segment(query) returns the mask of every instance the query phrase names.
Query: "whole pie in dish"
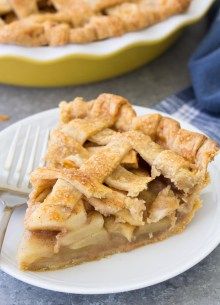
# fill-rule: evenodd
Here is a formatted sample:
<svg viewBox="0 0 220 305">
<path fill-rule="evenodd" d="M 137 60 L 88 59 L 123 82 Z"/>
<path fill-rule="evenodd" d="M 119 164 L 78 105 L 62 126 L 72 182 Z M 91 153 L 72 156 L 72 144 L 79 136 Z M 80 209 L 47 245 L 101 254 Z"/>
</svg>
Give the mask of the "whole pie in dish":
<svg viewBox="0 0 220 305">
<path fill-rule="evenodd" d="M 102 258 L 115 253 L 128 251 L 147 244 L 157 242 L 183 231 L 201 205 L 200 194 L 203 188 L 209 183 L 208 164 L 215 156 L 219 149 L 216 143 L 204 135 L 182 129 L 177 121 L 159 114 L 154 114 L 138 117 L 126 98 L 110 94 L 102 94 L 97 99 L 86 102 L 83 98 L 76 98 L 73 102 L 60 102 L 60 113 L 58 125 L 52 130 L 45 159 L 46 165 L 35 170 L 31 175 L 32 191 L 30 195 L 25 218 L 25 231 L 18 255 L 19 267 L 24 270 L 49 270 L 62 268 Z"/>
<path fill-rule="evenodd" d="M 14 44 L 32 46 L 39 46 L 52 45 L 50 46 L 64 45 L 70 43 L 85 43 L 122 35 L 127 32 L 143 29 L 161 21 L 175 14 L 184 12 L 190 4 L 191 0 L 0 0 L 0 43 L 7 44 Z"/>
</svg>

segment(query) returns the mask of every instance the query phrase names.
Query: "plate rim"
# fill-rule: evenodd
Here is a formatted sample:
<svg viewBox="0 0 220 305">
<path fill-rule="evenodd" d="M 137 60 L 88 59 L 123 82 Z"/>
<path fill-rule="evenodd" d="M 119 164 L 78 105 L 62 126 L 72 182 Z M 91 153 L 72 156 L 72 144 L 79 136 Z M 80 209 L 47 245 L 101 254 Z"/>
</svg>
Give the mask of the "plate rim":
<svg viewBox="0 0 220 305">
<path fill-rule="evenodd" d="M 140 46 L 147 46 L 159 43 L 161 43 L 183 28 L 192 25 L 202 18 L 207 12 L 215 0 L 206 0 L 201 6 L 199 11 L 192 14 L 188 11 L 182 14 L 175 15 L 146 29 L 139 31 L 124 34 L 123 36 L 110 38 L 106 40 L 100 41 L 82 45 L 70 45 L 58 47 L 35 47 L 31 48 L 12 45 L 0 45 L 0 59 L 18 59 L 35 64 L 40 64 L 42 65 L 59 61 L 61 61 L 67 58 L 75 59 L 82 58 L 94 60 L 115 56 L 121 52 L 128 49 Z M 154 27 L 157 27 L 158 37 L 151 38 L 147 37 L 148 31 Z M 177 21 L 175 25 L 170 24 L 166 33 L 162 35 L 164 25 L 169 23 L 171 19 Z M 59 53 L 55 56 L 51 54 L 55 51 L 54 50 Z M 44 58 L 40 57 L 46 52 L 46 56 Z M 112 45 L 112 49 L 111 51 L 108 44 Z M 191 0 L 194 1 L 199 3 L 200 0 Z M 113 46 L 117 41 L 118 46 Z M 182 20 L 178 17 L 183 17 Z"/>
<path fill-rule="evenodd" d="M 220 243 L 220 234 L 215 234 L 213 239 L 209 240 L 208 247 L 204 248 L 203 246 L 203 251 L 199 253 L 196 257 L 187 262 L 183 266 L 179 266 L 178 269 L 171 272 L 169 272 L 162 276 L 157 276 L 152 280 L 142 281 L 142 283 L 137 283 L 125 284 L 125 286 L 121 286 L 114 289 L 106 287 L 105 289 L 93 288 L 81 288 L 76 286 L 71 288 L 67 287 L 59 286 L 59 284 L 53 283 L 46 284 L 43 282 L 37 281 L 36 278 L 31 278 L 31 273 L 29 271 L 30 277 L 26 277 L 24 272 L 22 272 L 17 269 L 17 273 L 10 270 L 10 264 L 4 265 L 0 267 L 0 269 L 11 276 L 28 284 L 48 290 L 66 293 L 81 294 L 95 295 L 96 294 L 105 294 L 125 292 L 148 287 L 157 284 L 161 283 L 174 277 L 188 270 L 197 264 L 210 254 Z M 24 123 L 28 119 L 37 118 L 38 116 L 50 114 L 55 115 L 59 108 L 51 108 L 53 109 L 46 110 L 27 117 L 14 123 L 0 132 L 0 138 L 10 129 L 16 127 L 16 125 Z M 160 113 L 169 117 L 175 117 L 166 113 L 151 108 L 140 106 L 133 105 L 135 110 L 143 111 L 146 113 Z M 191 130 L 202 132 L 199 129 L 187 122 L 178 118 L 179 119 L 175 118 L 181 123 L 189 126 Z M 220 159 L 214 162 L 220 166 Z M 220 232 L 220 224 L 217 232 Z M 216 172 L 219 174 L 220 173 L 216 168 Z"/>
</svg>

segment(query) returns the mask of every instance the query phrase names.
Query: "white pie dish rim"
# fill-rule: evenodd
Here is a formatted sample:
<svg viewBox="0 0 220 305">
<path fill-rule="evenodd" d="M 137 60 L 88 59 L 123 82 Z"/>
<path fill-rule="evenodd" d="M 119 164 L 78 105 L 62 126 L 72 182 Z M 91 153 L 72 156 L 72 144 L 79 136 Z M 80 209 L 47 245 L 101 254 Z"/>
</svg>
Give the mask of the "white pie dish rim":
<svg viewBox="0 0 220 305">
<path fill-rule="evenodd" d="M 184 232 L 158 243 L 146 246 L 132 251 L 128 253 L 118 254 L 98 261 L 82 264 L 82 265 L 61 270 L 49 272 L 22 272 L 17 269 L 15 257 L 23 226 L 22 221 L 24 214 L 24 209 L 17 210 L 13 216 L 8 229 L 3 247 L 2 258 L 0 262 L 0 268 L 10 275 L 22 281 L 42 288 L 69 293 L 92 294 L 99 294 L 114 293 L 132 290 L 142 288 L 156 284 L 171 278 L 187 270 L 199 262 L 209 254 L 220 243 L 220 224 L 218 220 L 220 215 L 220 206 L 217 201 L 220 201 L 220 193 L 218 190 L 217 182 L 220 177 L 220 157 L 210 166 L 211 176 L 213 177 L 211 185 L 204 192 L 204 198 L 205 202 L 203 208 L 199 210 L 193 221 Z M 14 124 L 0 132 L 0 149 L 7 153 L 8 146 L 7 146 L 14 131 L 20 123 L 24 126 L 31 123 L 33 126 L 41 124 L 42 128 L 52 127 L 57 119 L 58 113 L 57 109 L 53 109 L 36 114 Z M 155 112 L 155 110 L 136 106 L 137 114 L 143 114 Z M 190 125 L 179 120 L 184 128 L 194 130 L 198 130 Z M 159 272 L 150 267 L 154 264 L 158 268 L 160 268 Z M 4 160 L 0 158 L 0 169 Z M 142 273 L 145 266 L 146 272 Z"/>
</svg>

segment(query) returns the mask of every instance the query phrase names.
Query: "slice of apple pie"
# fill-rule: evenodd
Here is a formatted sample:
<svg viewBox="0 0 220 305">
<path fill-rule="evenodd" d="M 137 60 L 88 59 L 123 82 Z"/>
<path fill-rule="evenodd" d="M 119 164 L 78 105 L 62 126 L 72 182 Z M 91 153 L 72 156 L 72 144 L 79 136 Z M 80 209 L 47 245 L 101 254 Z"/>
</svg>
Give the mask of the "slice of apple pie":
<svg viewBox="0 0 220 305">
<path fill-rule="evenodd" d="M 101 258 L 111 254 L 128 251 L 147 244 L 159 241 L 183 231 L 201 205 L 200 196 L 201 191 L 209 182 L 207 167 L 218 151 L 218 145 L 204 135 L 182 129 L 176 120 L 156 114 L 137 117 L 130 103 L 122 97 L 110 94 L 102 94 L 97 99 L 87 102 L 80 98 L 68 103 L 64 102 L 60 103 L 60 118 L 58 124 L 51 133 L 46 156 L 46 166 L 35 170 L 31 176 L 32 189 L 25 218 L 25 231 L 18 255 L 19 267 L 24 270 L 49 270 L 62 268 Z"/>
</svg>

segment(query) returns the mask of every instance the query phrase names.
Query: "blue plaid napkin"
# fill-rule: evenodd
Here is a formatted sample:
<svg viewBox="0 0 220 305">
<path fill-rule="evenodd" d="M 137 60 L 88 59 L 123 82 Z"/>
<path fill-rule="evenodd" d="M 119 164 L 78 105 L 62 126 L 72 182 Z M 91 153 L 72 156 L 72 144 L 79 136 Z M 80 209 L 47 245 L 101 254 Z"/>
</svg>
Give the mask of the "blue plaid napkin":
<svg viewBox="0 0 220 305">
<path fill-rule="evenodd" d="M 159 111 L 165 112 L 173 116 L 178 119 L 181 119 L 185 121 L 190 123 L 218 142 L 220 143 L 220 116 L 206 112 L 203 107 L 196 99 L 192 88 L 188 88 L 183 91 L 175 95 L 170 96 L 155 106 L 153 107 Z"/>
<path fill-rule="evenodd" d="M 219 11 L 220 4 L 220 0 L 217 0 L 213 9 L 211 19 L 212 25 L 207 35 L 190 59 L 189 65 L 192 82 L 192 87 L 188 88 L 177 94 L 167 98 L 154 107 L 158 110 L 165 112 L 173 116 L 178 119 L 178 118 L 190 123 L 218 142 L 220 143 L 220 9 Z"/>
<path fill-rule="evenodd" d="M 189 63 L 189 67 L 192 81 L 192 85 L 197 99 L 203 107 L 205 109 L 210 112 L 220 114 L 220 11 L 219 9 L 220 1 L 216 1 L 216 6 L 212 9 L 215 13 L 213 21 L 210 29 L 208 33 L 198 48 L 192 56 Z"/>
</svg>

